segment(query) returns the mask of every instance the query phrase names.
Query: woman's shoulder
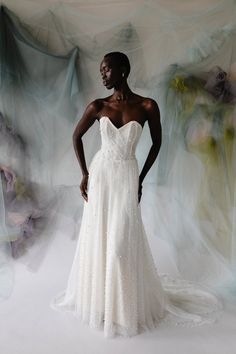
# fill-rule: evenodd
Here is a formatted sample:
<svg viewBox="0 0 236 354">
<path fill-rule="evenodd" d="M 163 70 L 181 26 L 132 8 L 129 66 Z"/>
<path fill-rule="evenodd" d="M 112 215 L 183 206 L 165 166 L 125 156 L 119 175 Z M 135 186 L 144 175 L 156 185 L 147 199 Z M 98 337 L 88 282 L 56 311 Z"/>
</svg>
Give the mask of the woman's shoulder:
<svg viewBox="0 0 236 354">
<path fill-rule="evenodd" d="M 143 100 L 143 103 L 147 105 L 157 105 L 157 101 L 150 97 L 145 97 L 141 96 Z"/>
<path fill-rule="evenodd" d="M 94 110 L 100 111 L 104 106 L 106 102 L 108 102 L 110 97 L 112 96 L 108 96 L 108 97 L 101 98 L 97 98 L 92 101 L 91 101 L 89 105 L 94 108 Z"/>
<path fill-rule="evenodd" d="M 149 106 L 147 105 L 154 105 L 158 103 L 153 99 L 154 98 L 138 95 L 140 94 L 135 93 L 134 95 L 137 101 L 139 101 L 141 104 Z"/>
</svg>

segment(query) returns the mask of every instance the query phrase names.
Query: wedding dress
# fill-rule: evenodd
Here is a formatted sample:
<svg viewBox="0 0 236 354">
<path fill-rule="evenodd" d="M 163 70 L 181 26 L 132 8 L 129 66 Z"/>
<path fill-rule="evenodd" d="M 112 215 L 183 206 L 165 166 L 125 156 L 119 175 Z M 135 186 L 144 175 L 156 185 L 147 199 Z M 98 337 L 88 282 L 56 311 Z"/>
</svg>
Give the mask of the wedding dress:
<svg viewBox="0 0 236 354">
<path fill-rule="evenodd" d="M 118 128 L 112 122 L 108 116 L 100 117 L 101 148 L 94 156 L 89 166 L 88 193 L 88 202 L 84 201 L 84 207 L 76 250 L 66 289 L 53 298 L 50 303 L 52 309 L 65 312 L 70 312 L 92 328 L 102 329 L 105 337 L 112 337 L 116 334 L 127 336 L 132 336 L 147 330 L 152 330 L 164 322 L 190 326 L 214 322 L 222 308 L 221 301 L 214 295 L 200 286 L 178 278 L 173 279 L 164 274 L 158 275 L 148 242 L 141 216 L 140 202 L 138 204 L 138 190 L 139 178 L 138 163 L 134 153 L 142 131 L 141 123 L 133 120 Z"/>
</svg>

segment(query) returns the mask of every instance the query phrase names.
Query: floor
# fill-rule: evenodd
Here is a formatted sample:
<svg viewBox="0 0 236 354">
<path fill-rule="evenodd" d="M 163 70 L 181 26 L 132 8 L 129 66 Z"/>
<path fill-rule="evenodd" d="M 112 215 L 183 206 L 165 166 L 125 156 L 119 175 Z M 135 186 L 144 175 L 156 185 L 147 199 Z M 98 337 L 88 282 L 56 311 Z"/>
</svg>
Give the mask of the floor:
<svg viewBox="0 0 236 354">
<path fill-rule="evenodd" d="M 0 304 L 0 343 L 1 353 L 8 354 L 101 354 L 111 353 L 115 354 L 122 353 L 175 354 L 236 354 L 235 336 L 236 324 L 236 309 L 228 303 L 221 318 L 216 324 L 192 328 L 173 327 L 169 328 L 159 328 L 152 332 L 147 332 L 131 338 L 118 337 L 110 339 L 104 339 L 102 331 L 93 330 L 80 323 L 78 319 L 67 314 L 62 314 L 52 310 L 49 306 L 50 299 L 65 286 L 72 262 L 76 241 L 65 236 L 71 231 L 68 226 L 59 231 L 48 249 L 43 262 L 37 272 L 32 272 L 23 264 L 16 261 L 14 265 L 15 275 L 14 288 L 10 298 Z M 158 250 L 153 256 L 160 272 L 176 273 L 175 268 L 171 261 L 168 247 L 158 240 L 149 240 L 152 249 Z"/>
</svg>

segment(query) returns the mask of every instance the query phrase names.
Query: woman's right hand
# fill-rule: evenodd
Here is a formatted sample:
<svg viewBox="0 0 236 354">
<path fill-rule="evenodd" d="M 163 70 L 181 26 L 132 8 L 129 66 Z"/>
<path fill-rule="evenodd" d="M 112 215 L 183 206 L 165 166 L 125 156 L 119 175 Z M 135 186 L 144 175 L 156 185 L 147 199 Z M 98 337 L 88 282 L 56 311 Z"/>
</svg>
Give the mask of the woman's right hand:
<svg viewBox="0 0 236 354">
<path fill-rule="evenodd" d="M 88 181 L 89 175 L 84 175 L 81 182 L 80 187 L 82 197 L 87 201 L 88 201 L 87 190 Z"/>
</svg>

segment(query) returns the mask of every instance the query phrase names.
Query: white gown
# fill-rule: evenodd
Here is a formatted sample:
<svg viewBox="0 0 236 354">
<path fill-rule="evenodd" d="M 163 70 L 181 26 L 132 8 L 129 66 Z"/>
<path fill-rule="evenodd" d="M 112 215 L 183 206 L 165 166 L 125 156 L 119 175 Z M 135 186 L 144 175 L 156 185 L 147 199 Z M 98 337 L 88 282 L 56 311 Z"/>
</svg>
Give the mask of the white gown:
<svg viewBox="0 0 236 354">
<path fill-rule="evenodd" d="M 50 303 L 52 309 L 64 312 L 70 312 L 92 328 L 102 329 L 105 337 L 113 337 L 117 334 L 125 336 L 132 336 L 147 330 L 152 330 L 164 322 L 190 326 L 214 322 L 221 310 L 221 303 L 214 295 L 190 282 L 179 279 L 174 280 L 165 275 L 158 275 L 145 232 L 141 216 L 141 210 L 138 201 L 138 193 L 139 173 L 135 150 L 142 132 L 142 126 L 136 121 L 131 121 L 119 128 L 115 127 L 107 115 L 100 118 L 101 148 L 94 156 L 89 167 L 88 194 L 88 202 L 84 201 L 84 206 L 77 246 L 66 289 L 53 298 Z"/>
</svg>

